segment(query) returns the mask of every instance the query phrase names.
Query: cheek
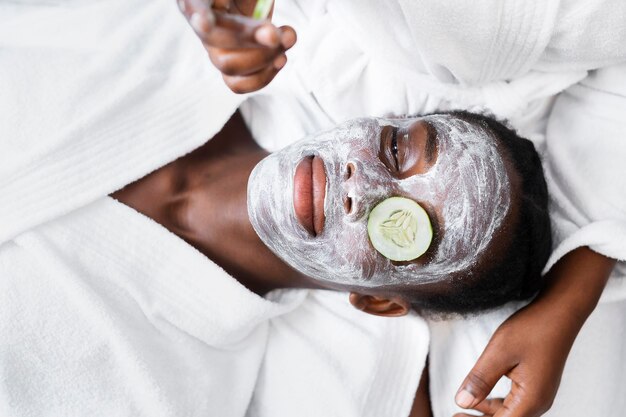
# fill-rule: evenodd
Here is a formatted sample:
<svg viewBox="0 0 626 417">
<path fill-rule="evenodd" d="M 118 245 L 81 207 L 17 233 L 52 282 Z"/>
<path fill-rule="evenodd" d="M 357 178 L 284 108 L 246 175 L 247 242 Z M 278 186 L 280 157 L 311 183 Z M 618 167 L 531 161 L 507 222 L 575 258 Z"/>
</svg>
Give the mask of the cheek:
<svg viewBox="0 0 626 417">
<path fill-rule="evenodd" d="M 362 277 L 366 278 L 370 277 L 379 272 L 389 264 L 371 245 L 367 231 L 367 225 L 365 221 L 352 224 L 344 224 L 340 232 L 335 235 L 329 243 L 333 244 L 336 250 L 337 257 L 336 261 L 346 263 L 359 268 L 362 272 Z"/>
<path fill-rule="evenodd" d="M 383 163 L 378 155 L 378 150 L 376 150 L 371 146 L 364 147 L 363 144 L 351 144 L 351 149 L 348 155 L 346 162 L 350 162 L 355 163 L 365 171 L 359 173 L 371 179 L 373 177 L 379 179 L 384 175 L 388 177 L 390 173 Z"/>
</svg>

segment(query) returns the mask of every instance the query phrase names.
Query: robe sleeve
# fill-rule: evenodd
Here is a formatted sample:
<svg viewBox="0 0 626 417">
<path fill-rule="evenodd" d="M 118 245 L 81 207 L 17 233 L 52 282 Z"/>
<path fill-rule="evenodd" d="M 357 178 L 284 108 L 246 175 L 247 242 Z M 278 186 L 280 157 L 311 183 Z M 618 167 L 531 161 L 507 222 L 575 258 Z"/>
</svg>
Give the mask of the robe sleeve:
<svg viewBox="0 0 626 417">
<path fill-rule="evenodd" d="M 553 219 L 553 234 L 555 238 L 555 250 L 547 265 L 547 270 L 561 257 L 577 247 L 588 246 L 593 250 L 606 256 L 622 261 L 626 261 L 626 117 L 626 65 L 622 64 L 595 71 L 586 79 L 567 90 L 558 97 L 548 123 L 547 138 L 546 176 L 551 197 L 551 212 Z"/>
<path fill-rule="evenodd" d="M 0 244 L 31 228 L 83 206 L 122 187 L 199 146 L 216 133 L 236 108 L 241 98 L 229 92 L 207 58 L 203 48 L 172 0 L 137 1 L 125 0 L 68 2 L 52 0 L 44 2 L 2 2 L 0 9 Z"/>
</svg>

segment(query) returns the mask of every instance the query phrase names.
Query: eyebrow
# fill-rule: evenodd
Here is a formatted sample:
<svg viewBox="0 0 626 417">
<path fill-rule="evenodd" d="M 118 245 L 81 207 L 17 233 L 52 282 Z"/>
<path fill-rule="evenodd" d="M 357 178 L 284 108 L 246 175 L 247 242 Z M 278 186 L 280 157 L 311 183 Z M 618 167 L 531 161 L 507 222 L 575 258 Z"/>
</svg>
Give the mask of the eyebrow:
<svg viewBox="0 0 626 417">
<path fill-rule="evenodd" d="M 427 137 L 426 146 L 426 159 L 428 163 L 432 163 L 434 160 L 436 155 L 435 155 L 437 148 L 437 133 L 435 128 L 430 123 L 426 122 Z"/>
</svg>

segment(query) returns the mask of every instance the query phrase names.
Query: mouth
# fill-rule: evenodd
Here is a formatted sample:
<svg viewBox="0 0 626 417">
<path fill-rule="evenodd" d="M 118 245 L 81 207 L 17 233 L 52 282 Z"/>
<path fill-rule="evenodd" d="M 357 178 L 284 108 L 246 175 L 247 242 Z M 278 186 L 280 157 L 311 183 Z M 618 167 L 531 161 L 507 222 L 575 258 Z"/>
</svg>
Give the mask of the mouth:
<svg viewBox="0 0 626 417">
<path fill-rule="evenodd" d="M 326 175 L 324 167 L 324 162 L 319 156 L 309 156 L 300 161 L 296 167 L 294 178 L 293 203 L 296 217 L 298 221 L 311 235 L 316 236 L 322 232 L 325 220 L 324 208 L 324 204 L 326 192 Z"/>
</svg>

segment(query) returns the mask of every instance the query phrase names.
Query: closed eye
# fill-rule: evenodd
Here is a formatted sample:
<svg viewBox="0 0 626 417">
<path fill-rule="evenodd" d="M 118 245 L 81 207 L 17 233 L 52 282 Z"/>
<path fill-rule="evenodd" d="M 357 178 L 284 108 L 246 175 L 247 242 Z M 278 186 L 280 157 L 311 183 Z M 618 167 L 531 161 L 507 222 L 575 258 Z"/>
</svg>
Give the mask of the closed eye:
<svg viewBox="0 0 626 417">
<path fill-rule="evenodd" d="M 394 163 L 396 171 L 400 170 L 399 169 L 398 154 L 398 145 L 397 141 L 398 127 L 393 127 L 392 132 L 392 136 L 390 144 L 390 148 Z"/>
<path fill-rule="evenodd" d="M 426 123 L 427 137 L 425 153 L 426 153 L 426 160 L 429 164 L 433 164 L 437 156 L 437 134 L 435 129 L 430 123 Z"/>
</svg>

